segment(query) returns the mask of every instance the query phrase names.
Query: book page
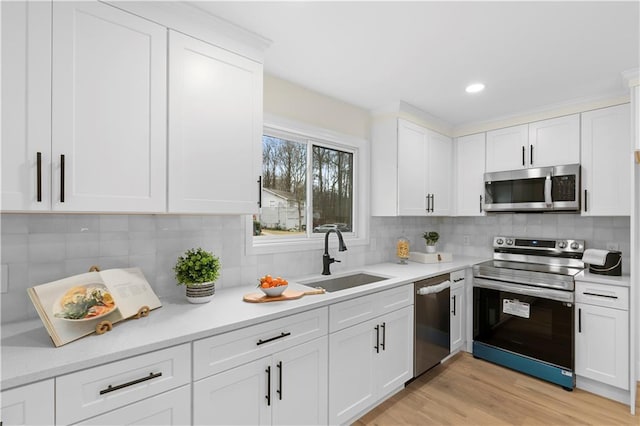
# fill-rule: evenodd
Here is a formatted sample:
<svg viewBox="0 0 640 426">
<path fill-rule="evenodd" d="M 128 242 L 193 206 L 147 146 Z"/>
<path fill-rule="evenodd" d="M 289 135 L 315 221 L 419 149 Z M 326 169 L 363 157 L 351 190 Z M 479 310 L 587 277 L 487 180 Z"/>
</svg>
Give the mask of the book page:
<svg viewBox="0 0 640 426">
<path fill-rule="evenodd" d="M 122 316 L 126 318 L 136 315 L 139 309 L 143 306 L 147 306 L 152 310 L 162 306 L 160 301 L 145 278 L 142 272 L 139 268 L 130 268 L 126 269 L 112 269 L 99 272 L 105 284 L 110 291 Z"/>
<path fill-rule="evenodd" d="M 107 289 L 99 272 L 90 272 L 29 288 L 28 293 L 35 307 L 55 345 L 60 346 L 94 332 L 96 325 L 101 321 L 106 320 L 116 323 L 123 318 L 117 306 L 112 303 L 108 303 L 101 305 L 95 302 L 95 297 L 102 297 L 109 298 Z"/>
</svg>

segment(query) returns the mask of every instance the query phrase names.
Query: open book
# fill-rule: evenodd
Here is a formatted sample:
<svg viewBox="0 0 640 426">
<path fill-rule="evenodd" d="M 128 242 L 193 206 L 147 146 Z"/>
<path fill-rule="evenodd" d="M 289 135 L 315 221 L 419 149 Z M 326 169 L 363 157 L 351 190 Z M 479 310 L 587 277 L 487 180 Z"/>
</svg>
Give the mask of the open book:
<svg viewBox="0 0 640 426">
<path fill-rule="evenodd" d="M 96 326 L 102 321 L 108 321 L 113 324 L 137 314 L 141 307 L 146 306 L 151 310 L 163 306 L 139 268 L 129 268 L 127 269 L 113 269 L 86 273 L 29 288 L 27 291 L 55 346 L 58 347 L 96 331 Z"/>
</svg>

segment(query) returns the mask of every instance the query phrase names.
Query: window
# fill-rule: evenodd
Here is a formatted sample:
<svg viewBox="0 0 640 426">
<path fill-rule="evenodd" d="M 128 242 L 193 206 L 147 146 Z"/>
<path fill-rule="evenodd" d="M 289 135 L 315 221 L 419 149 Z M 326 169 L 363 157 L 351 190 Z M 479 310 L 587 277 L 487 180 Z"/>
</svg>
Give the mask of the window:
<svg viewBox="0 0 640 426">
<path fill-rule="evenodd" d="M 263 148 L 262 193 L 263 206 L 261 213 L 255 218 L 259 232 L 255 231 L 255 237 L 268 237 L 306 235 L 310 233 L 324 233 L 331 229 L 337 229 L 343 232 L 350 232 L 353 224 L 353 152 L 329 146 L 324 142 L 301 138 L 267 129 L 262 139 Z"/>
<path fill-rule="evenodd" d="M 368 153 L 365 142 L 349 136 L 335 134 L 324 130 L 312 129 L 307 126 L 286 126 L 269 124 L 263 130 L 262 145 L 263 149 L 262 166 L 262 206 L 260 214 L 252 216 L 253 230 L 252 247 L 278 246 L 282 249 L 297 250 L 305 244 L 310 248 L 317 248 L 317 242 L 329 229 L 337 229 L 347 238 L 357 241 L 365 237 L 368 209 L 363 206 L 367 201 L 361 195 L 367 192 L 357 185 L 365 185 L 364 173 L 369 169 L 362 164 Z"/>
</svg>

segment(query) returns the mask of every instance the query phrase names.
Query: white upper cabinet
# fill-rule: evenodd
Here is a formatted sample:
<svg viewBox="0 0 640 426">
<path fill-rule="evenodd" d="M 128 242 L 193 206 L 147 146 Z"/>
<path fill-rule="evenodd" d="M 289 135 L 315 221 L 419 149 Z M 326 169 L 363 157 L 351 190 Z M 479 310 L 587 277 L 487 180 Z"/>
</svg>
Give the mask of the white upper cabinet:
<svg viewBox="0 0 640 426">
<path fill-rule="evenodd" d="M 403 119 L 393 119 L 374 124 L 372 155 L 372 216 L 405 216 L 448 215 L 452 213 L 452 179 L 453 175 L 452 166 L 453 144 L 450 138 Z"/>
<path fill-rule="evenodd" d="M 1 154 L 2 184 L 2 209 L 6 211 L 37 210 L 49 210 L 51 206 L 51 32 L 51 2 L 7 2 L 0 2 L 1 11 L 2 53 L 2 92 L 1 96 L 2 108 L 2 150 Z"/>
<path fill-rule="evenodd" d="M 99 2 L 49 2 L 3 4 L 3 90 L 3 124 L 10 123 L 3 131 L 3 210 L 36 210 L 118 212 L 157 212 L 166 210 L 166 30 L 159 25 Z"/>
<path fill-rule="evenodd" d="M 459 216 L 481 216 L 485 214 L 483 210 L 484 184 L 483 178 L 485 163 L 485 133 L 470 135 L 457 138 L 455 142 L 456 156 L 456 214 Z"/>
<path fill-rule="evenodd" d="M 580 118 L 577 114 L 541 121 L 490 131 L 486 135 L 486 172 L 491 172 L 580 163 Z"/>
<path fill-rule="evenodd" d="M 631 209 L 631 148 L 630 108 L 629 103 L 582 113 L 582 156 L 581 160 L 583 196 L 582 205 L 582 215 L 593 216 L 629 216 Z"/>
<path fill-rule="evenodd" d="M 166 154 L 166 29 L 154 23 L 98 2 L 53 2 L 52 121 L 53 209 L 71 211 L 139 211 L 160 212 L 165 210 L 166 190 L 165 182 Z"/>
<path fill-rule="evenodd" d="M 568 164 L 576 164 L 580 162 L 580 118 L 579 114 L 576 114 L 567 116 L 535 122 L 529 124 L 529 140 L 528 167 L 539 167 L 554 166 Z"/>
<path fill-rule="evenodd" d="M 520 169 L 526 167 L 528 144 L 528 126 L 527 124 L 490 131 L 486 133 L 486 172 L 490 172 Z"/>
<path fill-rule="evenodd" d="M 262 118 L 263 104 L 262 100 L 263 68 L 261 64 L 223 49 L 177 32 L 169 31 L 169 176 L 168 180 L 169 196 L 168 211 L 178 213 L 201 213 L 246 214 L 257 213 L 260 190 Z"/>
</svg>

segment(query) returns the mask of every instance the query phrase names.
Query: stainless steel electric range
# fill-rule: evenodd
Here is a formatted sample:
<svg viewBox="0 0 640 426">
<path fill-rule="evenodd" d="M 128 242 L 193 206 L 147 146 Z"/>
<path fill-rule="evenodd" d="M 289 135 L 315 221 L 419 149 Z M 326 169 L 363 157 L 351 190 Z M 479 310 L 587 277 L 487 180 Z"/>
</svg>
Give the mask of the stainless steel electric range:
<svg viewBox="0 0 640 426">
<path fill-rule="evenodd" d="M 493 239 L 493 260 L 478 264 L 473 267 L 473 356 L 480 358 L 553 382 L 569 390 L 575 388 L 574 363 L 574 277 L 585 268 L 582 259 L 585 243 L 580 240 L 524 238 L 497 236 Z"/>
</svg>

